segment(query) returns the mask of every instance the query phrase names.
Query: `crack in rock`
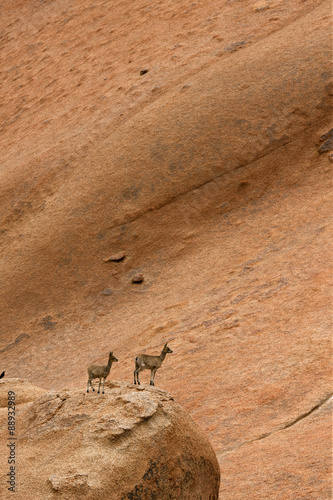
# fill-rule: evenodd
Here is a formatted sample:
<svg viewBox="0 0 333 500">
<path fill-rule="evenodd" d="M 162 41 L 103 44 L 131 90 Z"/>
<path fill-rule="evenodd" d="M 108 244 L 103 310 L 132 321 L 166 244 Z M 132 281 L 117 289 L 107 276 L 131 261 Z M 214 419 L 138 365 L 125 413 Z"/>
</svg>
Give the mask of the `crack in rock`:
<svg viewBox="0 0 333 500">
<path fill-rule="evenodd" d="M 291 427 L 295 425 L 302 420 L 306 418 L 318 410 L 323 406 L 328 403 L 330 403 L 333 399 L 333 392 L 321 399 L 318 404 L 313 407 L 309 410 L 303 413 L 296 418 L 273 430 L 263 434 L 258 437 L 248 441 L 246 441 L 231 449 L 225 452 L 223 455 L 226 455 L 233 452 L 246 445 L 250 444 L 254 442 L 260 441 L 278 432 L 282 431 Z"/>
<path fill-rule="evenodd" d="M 292 421 L 285 424 L 285 426 L 280 430 L 286 429 L 296 424 L 300 421 L 304 419 L 309 416 L 320 408 L 325 404 L 330 402 L 333 398 L 333 394 L 331 392 L 331 394 L 323 399 L 315 406 L 308 411 L 302 414 L 298 417 Z"/>
</svg>

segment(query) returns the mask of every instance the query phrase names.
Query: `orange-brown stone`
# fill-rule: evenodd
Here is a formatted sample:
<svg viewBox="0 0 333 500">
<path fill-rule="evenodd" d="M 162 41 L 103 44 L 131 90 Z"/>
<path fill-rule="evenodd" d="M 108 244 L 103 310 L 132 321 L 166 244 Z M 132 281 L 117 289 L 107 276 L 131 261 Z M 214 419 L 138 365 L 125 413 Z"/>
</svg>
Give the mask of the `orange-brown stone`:
<svg viewBox="0 0 333 500">
<path fill-rule="evenodd" d="M 9 377 L 23 378 L 47 390 L 86 387 L 86 367 L 93 362 L 103 364 L 107 352 L 114 351 L 119 361 L 113 375 L 117 380 L 132 381 L 135 356 L 141 352 L 158 354 L 167 340 L 175 353 L 165 360 L 156 377 L 156 387 L 168 390 L 209 436 L 221 466 L 221 498 L 329 499 L 330 481 L 331 333 L 331 219 L 332 167 L 330 146 L 332 82 L 331 6 L 328 0 L 195 2 L 165 0 L 151 5 L 139 0 L 110 3 L 85 0 L 38 2 L 31 0 L 2 1 L 2 27 L 0 171 L 0 318 L 0 369 Z M 102 259 L 126 251 L 122 264 L 106 265 Z M 146 279 L 138 286 L 133 286 L 131 279 L 139 271 Z"/>
</svg>

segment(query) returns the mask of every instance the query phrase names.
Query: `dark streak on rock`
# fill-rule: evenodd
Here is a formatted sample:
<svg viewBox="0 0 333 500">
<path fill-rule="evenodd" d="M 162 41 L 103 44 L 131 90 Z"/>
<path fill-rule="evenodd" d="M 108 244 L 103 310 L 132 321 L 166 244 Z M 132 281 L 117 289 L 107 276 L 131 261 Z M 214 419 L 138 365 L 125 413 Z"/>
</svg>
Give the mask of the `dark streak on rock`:
<svg viewBox="0 0 333 500">
<path fill-rule="evenodd" d="M 321 136 L 321 140 L 325 142 L 319 147 L 318 152 L 321 153 L 327 152 L 333 149 L 333 128 L 330 130 L 325 134 Z"/>
<path fill-rule="evenodd" d="M 57 324 L 56 322 L 52 321 L 52 316 L 48 315 L 42 319 L 41 324 L 44 328 L 46 330 L 50 330 L 54 329 Z"/>
<path fill-rule="evenodd" d="M 24 333 L 20 335 L 15 339 L 15 341 L 11 343 L 1 350 L 0 349 L 0 353 L 2 353 L 7 350 L 11 348 L 20 343 L 23 339 L 28 338 L 30 338 L 30 335 Z"/>
</svg>

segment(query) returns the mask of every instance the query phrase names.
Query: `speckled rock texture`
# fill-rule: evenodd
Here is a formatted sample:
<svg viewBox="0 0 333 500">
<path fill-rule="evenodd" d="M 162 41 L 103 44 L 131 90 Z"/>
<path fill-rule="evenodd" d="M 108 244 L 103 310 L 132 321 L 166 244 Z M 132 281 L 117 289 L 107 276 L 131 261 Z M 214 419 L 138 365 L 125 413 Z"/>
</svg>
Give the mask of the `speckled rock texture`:
<svg viewBox="0 0 333 500">
<path fill-rule="evenodd" d="M 217 454 L 221 473 L 220 499 L 326 500 L 331 497 L 331 432 L 330 427 L 332 356 L 332 257 L 331 234 L 332 178 L 332 53 L 331 2 L 319 0 L 237 0 L 206 2 L 124 0 L 115 2 L 88 0 L 5 0 L 1 2 L 0 177 L 0 371 L 50 390 L 86 388 L 88 364 L 104 364 L 110 350 L 119 359 L 108 380 L 133 382 L 134 358 L 140 353 L 159 354 L 166 341 L 173 351 L 156 374 L 155 388 L 167 390 L 203 429 Z M 139 377 L 143 385 L 150 383 L 148 370 Z M 138 284 L 131 280 L 140 274 L 144 279 Z"/>
<path fill-rule="evenodd" d="M 18 426 L 16 447 L 18 461 L 16 495 L 21 499 L 32 499 L 75 498 L 122 500 L 132 499 L 191 500 L 199 499 L 216 500 L 218 496 L 220 472 L 216 456 L 207 438 L 193 421 L 167 392 L 153 388 L 137 388 L 132 384 L 108 382 L 104 395 L 90 394 L 77 390 L 57 392 L 46 392 L 36 399 L 37 388 L 27 384 L 23 386 L 14 378 L 0 384 L 0 392 L 15 391 L 18 403 L 23 396 L 27 400 L 30 394 L 31 402 L 19 405 L 17 415 Z M 1 472 L 0 490 L 1 498 L 8 498 L 5 474 Z M 1 442 L 6 442 L 7 425 L 1 413 Z"/>
</svg>

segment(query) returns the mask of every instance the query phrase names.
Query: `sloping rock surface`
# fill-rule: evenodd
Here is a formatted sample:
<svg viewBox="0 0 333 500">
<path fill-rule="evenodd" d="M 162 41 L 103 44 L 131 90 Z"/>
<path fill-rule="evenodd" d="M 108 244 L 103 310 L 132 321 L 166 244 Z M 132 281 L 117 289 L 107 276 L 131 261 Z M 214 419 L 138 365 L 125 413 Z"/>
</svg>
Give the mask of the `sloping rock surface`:
<svg viewBox="0 0 333 500">
<path fill-rule="evenodd" d="M 252 499 L 272 498 L 328 500 L 331 493 L 330 429 L 332 296 L 330 286 L 332 256 L 331 237 L 332 175 L 331 148 L 332 51 L 331 2 L 319 0 L 192 2 L 164 0 L 149 5 L 143 0 L 113 2 L 89 0 L 5 0 L 1 2 L 1 28 L 0 151 L 0 370 L 10 377 L 22 377 L 48 389 L 85 387 L 89 363 L 105 364 L 112 349 L 119 361 L 111 370 L 110 379 L 132 381 L 135 356 L 141 352 L 158 355 L 167 340 L 173 351 L 156 374 L 156 386 L 169 390 L 206 433 L 214 446 L 221 468 L 221 498 L 243 499 L 248 491 Z M 142 372 L 141 382 L 149 382 L 148 372 Z M 124 254 L 124 259 L 105 261 Z M 132 283 L 139 274 L 145 279 Z"/>
<path fill-rule="evenodd" d="M 16 446 L 18 463 L 15 494 L 21 499 L 75 498 L 122 500 L 139 498 L 143 500 L 156 499 L 192 500 L 199 499 L 216 500 L 218 496 L 220 470 L 214 451 L 204 434 L 167 392 L 156 389 L 137 388 L 133 385 L 122 383 L 107 383 L 105 394 L 89 394 L 79 391 L 46 392 L 40 397 L 20 408 L 17 414 L 18 428 Z M 16 393 L 18 401 L 31 393 L 31 387 L 26 388 L 27 394 L 18 382 L 10 379 L 0 385 L 1 393 L 9 389 Z M 5 487 L 6 477 L 2 471 L 0 491 L 1 499 L 10 497 Z M 2 417 L 1 442 L 6 442 L 7 427 Z"/>
</svg>

